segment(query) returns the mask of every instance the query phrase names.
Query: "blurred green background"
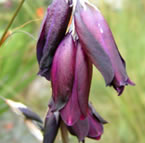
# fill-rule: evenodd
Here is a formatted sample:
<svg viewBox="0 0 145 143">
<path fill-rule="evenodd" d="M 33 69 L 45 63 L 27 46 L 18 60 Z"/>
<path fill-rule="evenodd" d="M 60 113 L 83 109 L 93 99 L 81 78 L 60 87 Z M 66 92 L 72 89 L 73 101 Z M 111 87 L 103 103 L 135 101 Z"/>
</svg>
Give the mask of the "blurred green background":
<svg viewBox="0 0 145 143">
<path fill-rule="evenodd" d="M 99 2 L 91 0 L 92 2 L 98 6 L 107 20 L 111 28 L 120 51 L 127 64 L 127 71 L 130 78 L 136 83 L 135 87 L 128 86 L 121 97 L 118 97 L 116 92 L 111 87 L 106 87 L 103 79 L 99 72 L 94 67 L 94 72 L 91 90 L 90 99 L 98 112 L 110 123 L 105 126 L 104 133 L 101 140 L 97 142 L 104 143 L 145 143 L 145 80 L 144 82 L 145 70 L 144 66 L 145 60 L 145 34 L 144 30 L 145 24 L 145 0 L 124 0 L 120 5 L 118 0 L 115 1 L 111 4 L 107 3 L 102 0 Z M 41 22 L 49 1 L 47 0 L 26 0 L 16 19 L 10 29 L 9 33 L 13 33 L 5 42 L 0 49 L 0 96 L 11 98 L 16 101 L 19 101 L 29 106 L 40 115 L 44 117 L 47 107 L 48 101 L 51 95 L 51 85 L 44 78 L 37 76 L 38 66 L 36 59 L 36 50 L 35 48 Z M 23 120 L 15 115 L 1 99 L 0 102 L 0 143 L 22 143 L 26 142 L 31 143 L 39 143 L 30 133 L 23 123 Z M 4 31 L 14 12 L 20 1 L 21 0 L 0 0 L 0 37 Z M 77 142 L 76 138 L 70 137 L 71 143 Z M 87 139 L 86 143 L 95 143 L 96 141 Z M 61 142 L 58 136 L 56 143 Z"/>
</svg>

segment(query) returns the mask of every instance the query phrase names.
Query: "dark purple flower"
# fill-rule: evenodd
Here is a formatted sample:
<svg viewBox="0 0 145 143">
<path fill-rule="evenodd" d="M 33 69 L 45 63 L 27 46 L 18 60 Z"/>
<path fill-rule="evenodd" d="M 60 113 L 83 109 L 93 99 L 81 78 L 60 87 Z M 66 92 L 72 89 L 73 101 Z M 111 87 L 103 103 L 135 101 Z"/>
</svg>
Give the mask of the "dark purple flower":
<svg viewBox="0 0 145 143">
<path fill-rule="evenodd" d="M 52 104 L 55 104 L 53 100 L 53 98 L 49 105 L 49 110 L 46 117 L 45 121 L 44 134 L 44 138 L 43 143 L 53 143 L 57 134 L 58 130 L 58 129 L 60 126 L 60 122 L 64 122 L 64 125 L 65 125 L 70 133 L 78 138 L 79 141 L 84 141 L 86 137 L 98 140 L 100 139 L 103 133 L 103 125 L 107 123 L 107 121 L 102 118 L 96 111 L 94 107 L 90 104 L 88 104 L 88 113 L 84 119 L 80 119 L 72 125 L 67 125 L 69 124 L 65 123 L 62 117 L 59 115 L 61 111 L 52 112 L 51 108 L 55 105 Z M 73 106 L 72 107 L 73 109 Z"/>
<path fill-rule="evenodd" d="M 52 78 L 51 79 L 52 91 L 52 99 L 49 105 L 49 109 L 48 113 L 46 117 L 44 131 L 44 138 L 43 143 L 53 143 L 57 134 L 60 124 L 60 120 L 67 128 L 71 134 L 77 136 L 78 140 L 84 142 L 86 137 L 98 140 L 100 139 L 102 135 L 104 130 L 103 125 L 107 123 L 95 110 L 92 105 L 88 103 L 91 83 L 92 77 L 92 62 L 102 74 L 106 83 L 106 85 L 113 86 L 120 96 L 127 84 L 134 85 L 130 80 L 126 72 L 126 67 L 125 62 L 119 52 L 111 31 L 107 23 L 102 15 L 99 10 L 90 4 L 85 0 L 76 0 L 77 4 L 75 9 L 72 13 L 72 0 L 54 0 L 52 4 L 49 7 L 45 18 L 43 22 L 41 31 L 39 39 L 37 45 L 37 56 L 40 67 L 40 74 L 48 79 Z M 68 32 L 66 35 L 66 31 L 71 14 L 72 14 L 72 20 L 75 24 L 71 26 L 73 32 Z"/>
<path fill-rule="evenodd" d="M 108 122 L 104 120 L 95 110 L 92 105 L 89 105 L 89 112 L 87 116 L 84 120 L 80 120 L 77 122 L 72 126 L 68 126 L 68 128 L 71 134 L 77 136 L 79 140 L 80 141 L 82 141 L 86 138 L 84 137 L 88 137 L 94 139 L 98 139 L 96 140 L 100 139 L 103 133 L 103 124 L 105 124 Z"/>
<path fill-rule="evenodd" d="M 40 68 L 39 74 L 42 76 L 46 77 L 49 81 L 50 78 L 50 75 L 51 67 L 54 55 L 57 48 L 63 38 L 64 38 L 67 28 L 71 16 L 72 8 L 72 4 L 71 0 L 53 0 L 52 4 L 48 7 L 46 15 L 43 21 L 42 26 L 38 40 L 37 45 L 37 57 Z"/>
<path fill-rule="evenodd" d="M 52 67 L 51 76 L 52 89 L 53 99 L 56 107 L 54 108 L 59 109 L 61 109 L 65 105 L 69 98 L 72 93 L 73 84 L 74 80 L 75 59 L 76 51 L 75 44 L 72 37 L 71 33 L 68 33 L 61 43 L 60 44 L 55 54 Z"/>
<path fill-rule="evenodd" d="M 92 65 L 89 60 L 88 58 L 83 51 L 83 50 L 79 42 L 80 41 L 77 41 L 76 46 L 77 50 L 76 55 L 75 72 L 75 76 L 73 86 L 72 95 L 70 96 L 68 101 L 64 108 L 59 112 L 61 112 L 61 116 L 63 120 L 67 125 L 71 126 L 77 122 L 80 118 L 83 119 L 87 116 L 88 110 L 88 102 L 90 87 L 92 76 Z"/>
<path fill-rule="evenodd" d="M 75 13 L 75 25 L 77 33 L 85 51 L 85 52 L 91 60 L 93 64 L 97 67 L 102 74 L 105 80 L 107 86 L 108 85 L 113 86 L 117 91 L 119 95 L 123 92 L 124 86 L 130 84 L 130 85 L 134 85 L 129 79 L 127 75 L 125 67 L 125 63 L 119 52 L 111 31 L 106 21 L 99 10 L 88 3 L 86 2 L 81 3 L 78 0 Z"/>
</svg>

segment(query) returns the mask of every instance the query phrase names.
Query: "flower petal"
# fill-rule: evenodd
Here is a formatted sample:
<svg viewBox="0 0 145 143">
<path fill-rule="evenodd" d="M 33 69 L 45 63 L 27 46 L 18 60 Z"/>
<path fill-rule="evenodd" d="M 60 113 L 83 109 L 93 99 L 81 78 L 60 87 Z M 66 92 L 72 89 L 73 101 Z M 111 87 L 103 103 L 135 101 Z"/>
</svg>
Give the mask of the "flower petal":
<svg viewBox="0 0 145 143">
<path fill-rule="evenodd" d="M 85 7 L 88 9 L 83 8 L 79 1 L 78 2 L 76 8 L 74 19 L 75 21 L 75 25 L 77 33 L 85 51 L 85 52 L 88 56 L 92 62 L 99 70 L 102 74 L 105 80 L 107 85 L 111 83 L 113 79 L 114 75 L 114 73 L 110 59 L 107 54 L 104 50 L 100 44 L 100 43 L 97 38 L 92 34 L 94 33 L 96 33 L 95 26 L 96 26 L 94 20 L 94 16 L 91 12 L 90 8 L 89 7 Z M 89 29 L 91 28 L 94 29 L 93 32 Z"/>
<path fill-rule="evenodd" d="M 89 130 L 88 118 L 83 119 L 85 120 L 78 120 L 78 122 L 77 122 L 72 126 L 68 126 L 68 130 L 69 130 L 71 134 L 78 137 L 79 141 L 83 141 L 88 134 Z"/>
<path fill-rule="evenodd" d="M 89 103 L 89 109 L 94 117 L 101 123 L 103 124 L 107 124 L 108 122 L 102 118 L 99 114 L 100 113 L 97 113 L 95 109 L 91 103 Z"/>
<path fill-rule="evenodd" d="M 95 65 L 100 71 L 103 75 L 107 85 L 111 85 L 116 89 L 119 94 L 121 94 L 123 90 L 125 85 L 130 84 L 128 81 L 128 78 L 125 67 L 125 63 L 119 52 L 111 31 L 106 21 L 99 10 L 88 3 L 86 1 L 83 8 L 79 2 L 77 8 L 75 15 L 75 20 L 76 30 L 86 52 L 92 61 Z"/>
<path fill-rule="evenodd" d="M 90 89 L 91 82 L 92 76 L 92 65 L 87 56 L 84 52 L 81 45 L 78 40 L 77 49 L 76 60 L 75 73 L 75 77 L 77 84 L 77 90 L 78 100 L 81 112 L 83 116 L 81 117 L 84 118 L 85 118 L 88 112 L 88 101 Z"/>
<path fill-rule="evenodd" d="M 87 137 L 95 139 L 98 139 L 96 140 L 100 139 L 100 138 L 103 133 L 103 125 L 100 121 L 100 120 L 95 117 L 94 116 L 91 110 L 89 112 L 88 118 L 90 129 L 89 127 L 89 132 L 87 136 Z"/>
<path fill-rule="evenodd" d="M 67 103 L 64 108 L 60 111 L 61 117 L 64 122 L 67 126 L 71 126 L 73 125 L 80 119 L 81 115 L 80 106 L 79 107 L 77 92 L 76 87 L 76 85 L 77 87 L 76 82 L 73 87 L 72 95 L 70 97 Z"/>
<path fill-rule="evenodd" d="M 71 126 L 77 122 L 80 118 L 83 119 L 85 118 L 88 112 L 88 102 L 90 87 L 92 75 L 92 65 L 89 60 L 87 56 L 85 55 L 81 46 L 78 40 L 76 43 L 77 48 L 76 57 L 75 72 L 75 76 L 73 89 L 71 97 L 70 97 L 68 102 L 65 107 L 61 110 L 61 116 L 64 121 L 67 125 Z"/>
<path fill-rule="evenodd" d="M 69 98 L 72 93 L 73 84 L 74 80 L 74 76 L 75 60 L 76 50 L 75 45 L 73 39 L 71 35 L 71 33 L 68 33 L 64 39 L 59 46 L 54 57 L 51 74 L 51 81 L 52 85 L 53 99 L 56 106 L 56 110 L 63 108 L 64 104 L 65 105 Z"/>
<path fill-rule="evenodd" d="M 53 0 L 52 4 L 49 6 L 45 17 L 43 21 L 42 26 L 37 44 L 37 57 L 40 68 L 39 74 L 42 76 L 47 77 L 45 78 L 50 79 L 50 72 L 53 59 L 55 52 L 59 44 L 64 37 L 66 32 L 70 17 L 71 17 L 72 7 L 71 1 L 65 0 Z"/>
</svg>

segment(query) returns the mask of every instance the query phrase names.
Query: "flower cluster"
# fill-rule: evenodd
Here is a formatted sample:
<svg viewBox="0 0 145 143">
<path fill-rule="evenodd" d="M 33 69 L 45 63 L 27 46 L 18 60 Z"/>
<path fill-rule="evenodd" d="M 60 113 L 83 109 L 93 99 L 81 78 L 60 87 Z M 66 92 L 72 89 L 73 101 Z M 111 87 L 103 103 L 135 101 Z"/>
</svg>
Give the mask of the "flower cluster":
<svg viewBox="0 0 145 143">
<path fill-rule="evenodd" d="M 99 10 L 91 4 L 86 0 L 53 0 L 52 4 L 48 7 L 46 15 L 43 22 L 38 41 L 37 46 L 37 57 L 40 69 L 39 74 L 47 79 L 51 81 L 52 89 L 52 101 L 49 106 L 49 110 L 46 119 L 45 124 L 44 139 L 44 143 L 53 143 L 57 133 L 60 124 L 60 120 L 64 122 L 66 126 L 70 133 L 78 137 L 79 141 L 84 141 L 85 137 L 96 139 L 100 139 L 103 132 L 103 124 L 107 122 L 99 115 L 89 103 L 89 95 L 91 83 L 92 75 L 92 65 L 94 65 L 101 73 L 104 78 L 105 82 L 107 86 L 113 86 L 118 93 L 118 95 L 121 95 L 123 91 L 125 86 L 129 84 L 134 85 L 130 80 L 126 72 L 125 66 L 125 62 L 119 52 L 111 31 L 106 21 Z M 69 25 L 70 21 L 73 22 L 71 26 Z"/>
</svg>

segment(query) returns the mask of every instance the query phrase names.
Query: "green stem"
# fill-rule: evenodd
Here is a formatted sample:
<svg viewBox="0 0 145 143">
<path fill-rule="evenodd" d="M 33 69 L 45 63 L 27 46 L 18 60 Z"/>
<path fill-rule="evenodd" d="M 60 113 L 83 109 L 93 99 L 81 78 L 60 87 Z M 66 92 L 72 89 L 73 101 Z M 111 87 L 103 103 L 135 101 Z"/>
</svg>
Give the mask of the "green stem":
<svg viewBox="0 0 145 143">
<path fill-rule="evenodd" d="M 0 40 L 0 48 L 3 43 L 5 37 L 10 27 L 13 23 L 16 17 L 20 10 L 22 6 L 25 1 L 26 0 L 21 0 L 21 1 L 19 5 L 11 19 L 4 32 Z"/>
</svg>

